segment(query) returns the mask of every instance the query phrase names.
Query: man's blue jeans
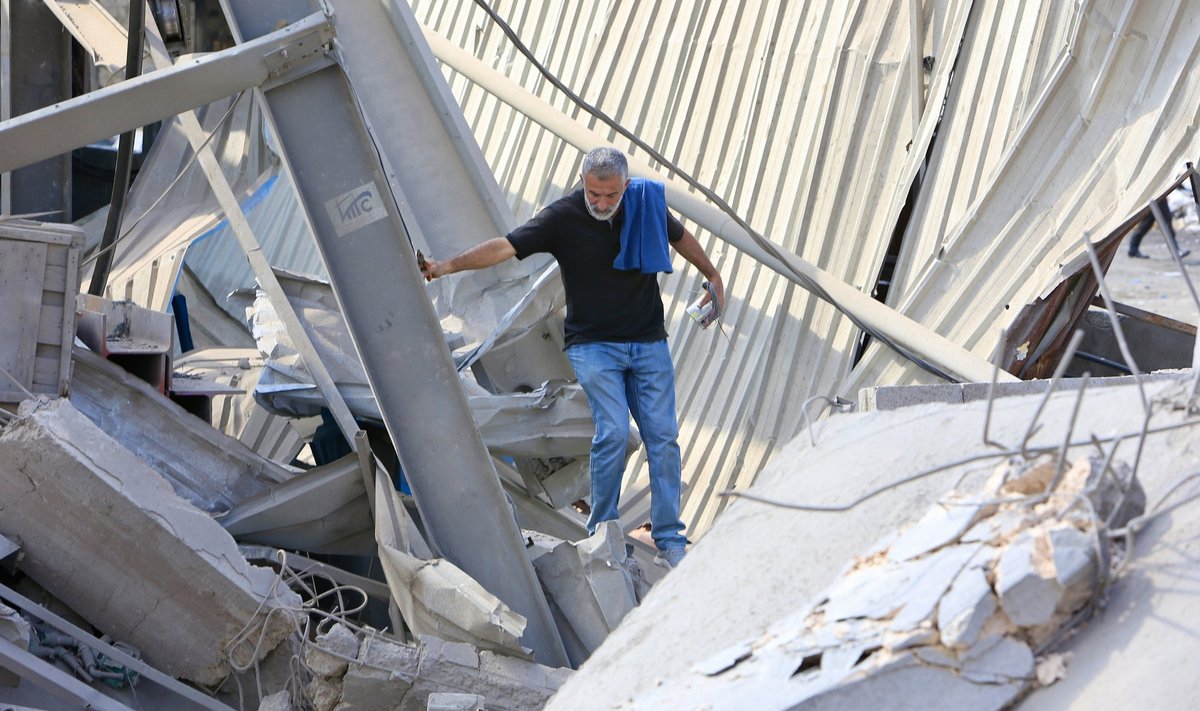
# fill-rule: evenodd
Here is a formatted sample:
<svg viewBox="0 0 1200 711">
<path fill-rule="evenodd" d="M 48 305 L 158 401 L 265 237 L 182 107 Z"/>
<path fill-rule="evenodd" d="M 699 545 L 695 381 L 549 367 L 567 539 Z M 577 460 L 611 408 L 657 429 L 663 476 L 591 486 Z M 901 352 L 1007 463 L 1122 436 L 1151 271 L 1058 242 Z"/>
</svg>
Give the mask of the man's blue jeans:
<svg viewBox="0 0 1200 711">
<path fill-rule="evenodd" d="M 629 431 L 629 414 L 633 414 L 647 451 L 651 486 L 651 513 L 652 535 L 659 549 L 683 548 L 686 542 L 680 517 L 681 463 L 675 407 L 674 372 L 666 340 L 646 343 L 598 342 L 571 345 L 567 352 L 578 379 L 587 396 L 595 425 L 595 434 L 591 446 L 591 512 L 588 523 L 589 533 L 593 533 L 601 522 L 619 519 L 618 504 L 624 468 L 624 457 Z"/>
</svg>

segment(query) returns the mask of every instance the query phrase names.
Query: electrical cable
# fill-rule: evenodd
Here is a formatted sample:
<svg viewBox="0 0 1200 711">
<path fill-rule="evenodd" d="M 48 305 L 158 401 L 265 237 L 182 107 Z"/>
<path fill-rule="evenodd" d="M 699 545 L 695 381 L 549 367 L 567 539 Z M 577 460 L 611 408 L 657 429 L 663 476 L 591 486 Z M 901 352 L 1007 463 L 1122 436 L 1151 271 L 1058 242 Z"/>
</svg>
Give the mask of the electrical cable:
<svg viewBox="0 0 1200 711">
<path fill-rule="evenodd" d="M 564 84 L 537 59 L 512 28 L 485 0 L 473 0 L 502 31 L 516 48 L 552 86 L 565 94 L 571 101 L 643 150 L 653 159 L 668 168 L 715 205 L 750 236 L 757 245 L 787 268 L 801 286 L 836 308 L 862 330 L 925 370 L 950 382 L 960 382 L 959 378 L 949 374 L 915 354 L 910 352 L 876 329 L 865 324 L 858 317 L 842 308 L 825 289 L 809 277 L 793 268 L 775 244 L 762 236 L 737 214 L 729 204 L 710 189 L 605 113 L 580 97 Z"/>
</svg>

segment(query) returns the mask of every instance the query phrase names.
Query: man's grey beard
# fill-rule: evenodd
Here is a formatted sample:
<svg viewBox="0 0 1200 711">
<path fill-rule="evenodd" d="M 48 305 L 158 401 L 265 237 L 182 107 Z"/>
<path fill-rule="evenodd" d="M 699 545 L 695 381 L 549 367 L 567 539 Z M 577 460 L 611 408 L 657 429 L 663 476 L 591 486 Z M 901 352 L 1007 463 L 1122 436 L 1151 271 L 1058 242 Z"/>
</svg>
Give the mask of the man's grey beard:
<svg viewBox="0 0 1200 711">
<path fill-rule="evenodd" d="M 623 195 L 618 200 L 616 204 L 608 210 L 602 213 L 597 211 L 589 200 L 585 197 L 585 205 L 590 215 L 597 220 L 606 221 L 611 220 L 619 208 L 623 199 Z"/>
</svg>

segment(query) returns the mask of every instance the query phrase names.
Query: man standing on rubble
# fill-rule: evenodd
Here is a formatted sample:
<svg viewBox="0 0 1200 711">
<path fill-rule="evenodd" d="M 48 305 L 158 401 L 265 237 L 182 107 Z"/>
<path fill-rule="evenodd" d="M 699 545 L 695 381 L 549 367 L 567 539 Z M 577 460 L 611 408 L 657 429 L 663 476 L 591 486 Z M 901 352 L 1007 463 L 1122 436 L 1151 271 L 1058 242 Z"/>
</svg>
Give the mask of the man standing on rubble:
<svg viewBox="0 0 1200 711">
<path fill-rule="evenodd" d="M 675 408 L 674 371 L 668 347 L 657 272 L 671 272 L 669 245 L 701 272 L 714 288 L 718 310 L 724 307 L 723 280 L 693 235 L 667 210 L 662 184 L 629 178 L 626 156 L 614 147 L 597 147 L 587 153 L 581 167 L 582 188 L 554 202 L 508 235 L 488 240 L 445 261 L 429 260 L 422 265 L 422 274 L 429 280 L 456 272 L 490 267 L 514 256 L 520 259 L 546 251 L 558 261 L 566 294 L 565 342 L 567 355 L 586 394 L 595 425 L 595 434 L 591 446 L 591 512 L 587 526 L 592 535 L 602 522 L 618 519 L 618 504 L 631 413 L 645 443 L 650 471 L 652 535 L 658 550 L 655 563 L 672 568 L 683 558 L 687 541 L 680 516 L 681 464 Z"/>
</svg>

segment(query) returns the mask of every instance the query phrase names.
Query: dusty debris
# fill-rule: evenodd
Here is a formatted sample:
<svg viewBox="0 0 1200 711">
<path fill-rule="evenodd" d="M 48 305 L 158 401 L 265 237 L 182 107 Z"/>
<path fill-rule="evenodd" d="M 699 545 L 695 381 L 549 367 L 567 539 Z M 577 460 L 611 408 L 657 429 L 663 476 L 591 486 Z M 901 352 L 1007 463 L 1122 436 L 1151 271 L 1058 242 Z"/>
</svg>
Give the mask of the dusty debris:
<svg viewBox="0 0 1200 711">
<path fill-rule="evenodd" d="M 822 707 L 861 708 L 886 697 L 902 708 L 1002 708 L 1031 688 L 1037 676 L 1034 654 L 1104 589 L 1108 542 L 1097 539 L 1103 522 L 1094 514 L 1105 501 L 1109 509 L 1133 515 L 1141 511 L 1110 491 L 1132 492 L 1137 486 L 1125 467 L 1117 466 L 1104 475 L 1104 460 L 1082 458 L 1062 477 L 1052 460 L 1006 462 L 974 496 L 948 495 L 908 529 L 885 538 L 871 555 L 853 565 L 811 606 L 772 626 L 764 637 L 722 652 L 694 668 L 694 673 L 725 682 L 713 688 L 713 707 L 726 708 L 762 702 L 773 708 Z M 1041 676 L 1052 679 L 1066 673 L 1047 664 Z M 645 703 L 666 700 L 650 695 Z"/>
<path fill-rule="evenodd" d="M 416 635 L 427 634 L 520 656 L 528 656 L 529 652 L 519 643 L 527 621 L 456 566 L 443 558 L 423 559 L 413 554 L 407 542 L 409 523 L 398 493 L 380 476 L 376 481 L 376 535 L 380 560 L 394 600 L 411 632 Z"/>
<path fill-rule="evenodd" d="M 26 556 L 21 567 L 29 576 L 105 632 L 141 648 L 148 660 L 171 674 L 202 683 L 216 683 L 230 672 L 230 658 L 243 665 L 258 659 L 296 629 L 292 611 L 301 601 L 268 570 L 253 568 L 241 557 L 231 537 L 204 513 L 176 495 L 161 477 L 96 427 L 64 399 L 23 402 L 19 416 L 0 436 L 0 528 L 6 536 L 20 536 Z M 254 644 L 227 647 L 244 626 L 262 626 L 266 611 L 266 626 Z"/>
<path fill-rule="evenodd" d="M 548 552 L 534 558 L 535 569 L 550 598 L 565 620 L 558 627 L 569 626 L 571 634 L 582 644 L 583 650 L 568 650 L 573 664 L 577 666 L 598 646 L 637 603 L 633 577 L 624 565 L 627 555 L 619 521 L 609 521 L 597 529 L 596 534 L 578 543 L 560 542 Z"/>
<path fill-rule="evenodd" d="M 431 698 L 442 702 L 461 701 L 458 697 L 487 700 L 487 709 L 520 711 L 540 708 L 570 672 L 565 669 L 553 669 L 528 661 L 494 654 L 465 643 L 450 642 L 424 635 L 417 644 L 408 644 L 371 632 L 355 632 L 348 627 L 337 625 L 328 633 L 318 638 L 306 653 L 306 659 L 341 659 L 343 663 L 310 665 L 313 679 L 304 689 L 308 702 L 320 711 L 336 708 L 340 711 L 414 711 L 426 709 Z"/>
<path fill-rule="evenodd" d="M 1067 674 L 1067 666 L 1073 656 L 1070 652 L 1048 654 L 1038 659 L 1036 666 L 1036 673 L 1037 681 L 1040 686 L 1049 686 L 1054 683 L 1065 678 Z"/>
</svg>

